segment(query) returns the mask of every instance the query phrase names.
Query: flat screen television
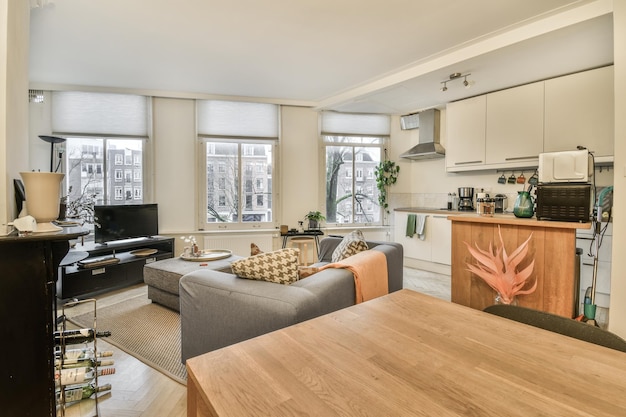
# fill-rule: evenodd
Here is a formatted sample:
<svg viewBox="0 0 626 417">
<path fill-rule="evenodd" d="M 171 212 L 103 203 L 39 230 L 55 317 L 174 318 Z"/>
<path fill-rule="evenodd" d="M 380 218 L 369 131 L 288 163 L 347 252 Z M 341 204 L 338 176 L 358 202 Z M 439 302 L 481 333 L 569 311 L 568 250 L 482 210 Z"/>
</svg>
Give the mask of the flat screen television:
<svg viewBox="0 0 626 417">
<path fill-rule="evenodd" d="M 158 209 L 157 204 L 139 204 L 135 205 L 96 205 L 94 208 L 94 213 L 97 225 L 94 226 L 96 243 L 105 243 L 118 240 L 143 237 L 148 237 L 158 235 Z"/>
</svg>

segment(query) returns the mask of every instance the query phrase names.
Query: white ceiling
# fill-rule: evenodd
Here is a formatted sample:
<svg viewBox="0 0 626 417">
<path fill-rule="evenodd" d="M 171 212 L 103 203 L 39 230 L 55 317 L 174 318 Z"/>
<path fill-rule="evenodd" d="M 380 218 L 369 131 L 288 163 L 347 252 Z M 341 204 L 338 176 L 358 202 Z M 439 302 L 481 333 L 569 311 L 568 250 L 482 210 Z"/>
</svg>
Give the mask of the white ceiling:
<svg viewBox="0 0 626 417">
<path fill-rule="evenodd" d="M 613 60 L 612 0 L 221 0 L 49 0 L 49 5 L 31 9 L 30 58 L 31 88 L 58 88 L 66 86 L 149 92 L 153 94 L 176 96 L 227 96 L 251 98 L 344 111 L 393 113 L 402 114 L 441 105 L 449 101 L 568 73 L 610 64 Z M 447 92 L 440 92 L 441 82 L 454 72 L 471 73 L 472 88 L 464 89 L 459 79 L 449 83 Z"/>
</svg>

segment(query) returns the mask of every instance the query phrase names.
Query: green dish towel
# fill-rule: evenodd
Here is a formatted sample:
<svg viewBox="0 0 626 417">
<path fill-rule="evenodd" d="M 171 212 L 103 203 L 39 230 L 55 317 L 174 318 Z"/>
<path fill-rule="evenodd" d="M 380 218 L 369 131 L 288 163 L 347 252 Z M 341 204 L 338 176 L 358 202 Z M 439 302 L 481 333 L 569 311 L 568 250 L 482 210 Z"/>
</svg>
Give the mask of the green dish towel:
<svg viewBox="0 0 626 417">
<path fill-rule="evenodd" d="M 412 237 L 416 234 L 416 230 L 417 216 L 414 214 L 409 214 L 407 218 L 406 232 L 406 236 L 408 237 Z"/>
</svg>

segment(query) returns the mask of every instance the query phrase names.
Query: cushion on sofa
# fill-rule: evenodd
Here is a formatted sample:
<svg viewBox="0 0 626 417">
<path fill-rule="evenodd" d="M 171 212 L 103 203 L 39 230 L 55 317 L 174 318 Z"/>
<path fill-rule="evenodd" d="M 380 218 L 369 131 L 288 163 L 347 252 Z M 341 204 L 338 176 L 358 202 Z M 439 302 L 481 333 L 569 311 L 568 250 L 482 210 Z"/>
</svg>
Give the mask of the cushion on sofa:
<svg viewBox="0 0 626 417">
<path fill-rule="evenodd" d="M 332 262 L 337 262 L 355 254 L 369 249 L 364 237 L 363 233 L 359 230 L 354 230 L 354 231 L 345 236 L 333 252 L 332 257 Z"/>
<path fill-rule="evenodd" d="M 282 284 L 289 284 L 299 279 L 298 268 L 298 262 L 299 250 L 292 248 L 286 248 L 275 251 L 264 253 L 233 262 L 231 266 L 233 273 L 242 278 L 267 281 Z"/>
</svg>

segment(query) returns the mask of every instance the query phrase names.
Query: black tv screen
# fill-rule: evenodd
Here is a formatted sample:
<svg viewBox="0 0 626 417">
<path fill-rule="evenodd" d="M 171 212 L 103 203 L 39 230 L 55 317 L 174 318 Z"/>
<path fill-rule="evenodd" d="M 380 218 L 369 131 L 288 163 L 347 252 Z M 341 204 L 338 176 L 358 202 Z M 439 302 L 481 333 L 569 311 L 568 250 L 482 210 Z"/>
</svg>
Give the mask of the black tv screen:
<svg viewBox="0 0 626 417">
<path fill-rule="evenodd" d="M 95 243 L 106 243 L 112 241 L 132 238 L 147 237 L 158 235 L 158 211 L 157 204 L 141 204 L 137 205 L 96 205 L 94 208 L 94 213 L 97 223 L 94 228 L 95 232 Z"/>
</svg>

